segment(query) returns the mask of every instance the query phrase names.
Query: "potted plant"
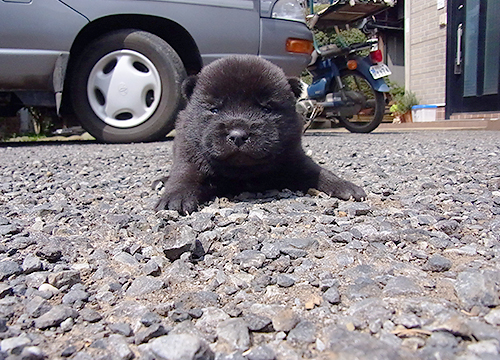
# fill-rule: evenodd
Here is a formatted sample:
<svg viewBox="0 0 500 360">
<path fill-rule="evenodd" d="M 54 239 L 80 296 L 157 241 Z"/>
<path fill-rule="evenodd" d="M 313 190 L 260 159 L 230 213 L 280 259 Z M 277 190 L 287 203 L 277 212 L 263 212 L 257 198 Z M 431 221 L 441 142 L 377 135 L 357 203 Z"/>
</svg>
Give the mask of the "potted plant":
<svg viewBox="0 0 500 360">
<path fill-rule="evenodd" d="M 409 91 L 405 91 L 404 87 L 398 86 L 397 84 L 390 82 L 389 84 L 391 89 L 390 92 L 391 98 L 392 96 L 390 111 L 394 118 L 394 122 L 412 122 L 412 106 L 420 104 L 414 92 Z"/>
</svg>

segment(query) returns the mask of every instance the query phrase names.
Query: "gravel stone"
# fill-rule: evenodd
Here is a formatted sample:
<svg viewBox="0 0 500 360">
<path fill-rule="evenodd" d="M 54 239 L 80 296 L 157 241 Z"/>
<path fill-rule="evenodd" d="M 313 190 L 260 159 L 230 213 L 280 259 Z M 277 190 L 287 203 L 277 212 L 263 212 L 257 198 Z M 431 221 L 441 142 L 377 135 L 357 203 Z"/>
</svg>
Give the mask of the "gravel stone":
<svg viewBox="0 0 500 360">
<path fill-rule="evenodd" d="M 147 312 L 141 317 L 140 321 L 144 326 L 148 327 L 154 324 L 157 324 L 161 322 L 162 318 L 157 314 L 153 312 Z"/>
<path fill-rule="evenodd" d="M 437 230 L 441 231 L 449 235 L 453 234 L 458 227 L 459 227 L 459 223 L 455 220 L 444 220 L 437 222 L 434 226 Z"/>
<path fill-rule="evenodd" d="M 487 323 L 492 325 L 499 326 L 500 324 L 500 308 L 496 308 L 489 311 L 489 312 L 484 318 Z"/>
<path fill-rule="evenodd" d="M 217 327 L 216 331 L 219 343 L 226 343 L 229 347 L 230 351 L 244 351 L 249 348 L 251 343 L 250 336 L 247 325 L 243 319 L 237 318 L 235 319 L 229 319 L 221 322 Z"/>
<path fill-rule="evenodd" d="M 428 259 L 426 265 L 424 266 L 424 270 L 426 270 L 436 272 L 442 272 L 447 271 L 451 268 L 452 264 L 452 262 L 448 259 L 442 256 L 438 255 L 434 255 Z"/>
<path fill-rule="evenodd" d="M 152 339 L 155 338 L 165 335 L 169 332 L 168 331 L 162 324 L 154 324 L 141 331 L 137 332 L 135 336 L 135 344 L 139 344 L 147 342 Z"/>
<path fill-rule="evenodd" d="M 69 357 L 73 355 L 77 350 L 76 346 L 72 345 L 70 345 L 61 352 L 61 356 L 64 357 Z"/>
<path fill-rule="evenodd" d="M 152 353 L 160 360 L 214 360 L 214 354 L 205 342 L 190 334 L 171 334 L 173 335 L 162 336 L 152 341 L 149 347 Z"/>
<path fill-rule="evenodd" d="M 287 332 L 291 330 L 299 322 L 299 318 L 291 309 L 287 309 L 279 312 L 272 317 L 272 321 L 273 327 L 276 331 L 282 331 Z"/>
<path fill-rule="evenodd" d="M 133 332 L 132 329 L 129 324 L 123 323 L 117 323 L 113 324 L 109 324 L 108 327 L 113 333 L 127 337 L 131 336 Z"/>
<path fill-rule="evenodd" d="M 0 284 L 0 299 L 5 298 L 5 297 L 13 294 L 13 288 L 10 286 L 6 284 Z"/>
<path fill-rule="evenodd" d="M 500 275 L 499 271 L 489 272 L 473 270 L 471 271 L 465 271 L 460 273 L 455 284 L 455 290 L 463 308 L 467 311 L 471 310 L 475 306 L 494 307 L 500 305 L 500 300 L 498 294 L 497 282 Z"/>
<path fill-rule="evenodd" d="M 25 279 L 26 281 L 26 285 L 29 287 L 34 288 L 38 288 L 44 283 L 47 281 L 47 277 L 48 273 L 46 272 L 36 272 L 34 273 L 28 274 Z"/>
<path fill-rule="evenodd" d="M 350 332 L 341 328 L 331 328 L 326 330 L 327 342 L 327 349 L 334 352 L 340 358 L 354 358 L 380 360 L 395 360 L 405 358 L 403 354 L 404 350 L 400 350 L 396 347 L 385 341 L 376 342 L 376 341 L 366 333 Z M 345 341 L 350 338 L 350 342 Z"/>
<path fill-rule="evenodd" d="M 0 344 L 0 350 L 5 353 L 12 353 L 17 354 L 21 353 L 22 349 L 27 346 L 31 344 L 32 341 L 25 335 L 20 335 L 20 336 L 8 338 L 1 341 Z"/>
<path fill-rule="evenodd" d="M 10 260 L 5 260 L 0 262 L 0 281 L 2 281 L 11 276 L 20 274 L 23 270 L 22 270 L 21 266 L 14 261 Z"/>
<path fill-rule="evenodd" d="M 221 322 L 228 319 L 229 316 L 224 310 L 213 307 L 210 307 L 205 309 L 203 314 L 201 318 L 196 322 L 196 327 L 201 330 L 205 332 L 210 332 L 216 329 L 217 325 Z"/>
<path fill-rule="evenodd" d="M 246 352 L 245 356 L 247 360 L 275 360 L 276 358 L 275 352 L 269 347 L 265 345 L 261 345 L 263 346 L 257 346 L 251 349 L 250 351 Z"/>
<path fill-rule="evenodd" d="M 22 268 L 23 272 L 26 274 L 33 273 L 31 272 L 41 271 L 43 268 L 43 264 L 41 260 L 36 256 L 32 254 L 28 254 L 23 261 Z"/>
<path fill-rule="evenodd" d="M 213 307 L 218 306 L 220 298 L 218 294 L 214 292 L 210 291 L 201 291 L 197 292 L 190 292 L 182 294 L 179 299 L 175 299 L 177 300 L 174 305 L 176 309 L 183 309 L 190 310 L 194 308 L 203 307 Z"/>
<path fill-rule="evenodd" d="M 92 309 L 88 308 L 85 308 L 79 311 L 79 315 L 81 316 L 82 320 L 92 323 L 99 321 L 102 319 L 102 316 L 96 311 Z"/>
<path fill-rule="evenodd" d="M 279 286 L 287 288 L 292 286 L 295 284 L 295 280 L 291 277 L 283 274 L 278 274 L 277 277 L 276 282 Z"/>
<path fill-rule="evenodd" d="M 308 254 L 308 251 L 316 249 L 318 247 L 318 243 L 316 239 L 312 238 L 290 238 L 288 239 L 284 239 L 281 243 L 280 251 L 284 254 L 289 256 L 293 259 L 304 257 Z"/>
<path fill-rule="evenodd" d="M 37 318 L 49 311 L 52 307 L 47 301 L 47 300 L 39 296 L 35 296 L 27 303 L 26 308 L 26 314 L 31 317 L 33 318 Z"/>
<path fill-rule="evenodd" d="M 414 295 L 418 295 L 422 293 L 422 291 L 418 285 L 411 279 L 403 276 L 398 276 L 400 277 L 395 277 L 390 279 L 387 283 L 383 291 L 386 296 L 390 296 L 409 295 L 409 294 Z"/>
<path fill-rule="evenodd" d="M 280 248 L 278 244 L 276 244 L 273 242 L 265 242 L 261 248 L 261 252 L 269 259 L 275 259 L 279 257 L 281 252 L 280 253 Z"/>
<path fill-rule="evenodd" d="M 500 348 L 498 340 L 486 340 L 484 341 L 480 341 L 476 343 L 467 345 L 467 349 L 474 354 L 479 355 L 485 355 L 498 356 L 499 354 L 499 350 Z"/>
<path fill-rule="evenodd" d="M 160 275 L 161 271 L 161 270 L 157 263 L 153 260 L 149 260 L 143 267 L 142 270 L 145 276 L 146 275 L 156 276 Z"/>
<path fill-rule="evenodd" d="M 269 327 L 271 324 L 271 319 L 265 316 L 264 316 L 251 313 L 244 317 L 244 319 L 246 323 L 249 330 L 254 331 L 263 331 L 270 330 Z"/>
<path fill-rule="evenodd" d="M 57 359 L 67 357 L 77 360 L 110 359 L 201 359 L 238 360 L 352 358 L 371 359 L 497 359 L 500 355 L 500 147 L 500 132 L 479 131 L 422 131 L 357 135 L 345 133 L 315 135 L 311 129 L 303 139 L 304 149 L 316 162 L 364 188 L 368 198 L 363 202 L 342 201 L 313 190 L 306 193 L 278 190 L 216 198 L 200 206 L 200 210 L 186 216 L 167 210 L 152 210 L 163 188 L 151 186 L 156 179 L 169 174 L 172 164 L 172 141 L 137 144 L 101 144 L 90 142 L 3 144 L 0 149 L 0 359 Z"/>
<path fill-rule="evenodd" d="M 351 232 L 345 231 L 337 234 L 336 234 L 332 237 L 332 241 L 337 242 L 343 243 L 347 243 L 351 242 L 353 238 L 353 234 Z"/>
<path fill-rule="evenodd" d="M 262 252 L 254 250 L 244 250 L 235 257 L 233 261 L 237 264 L 239 264 L 242 269 L 248 269 L 252 267 L 258 268 L 262 267 L 266 257 Z"/>
<path fill-rule="evenodd" d="M 113 257 L 114 260 L 126 265 L 135 266 L 137 266 L 139 262 L 137 260 L 134 256 L 126 252 L 122 252 L 124 251 L 120 252 Z"/>
<path fill-rule="evenodd" d="M 126 296 L 135 297 L 146 295 L 154 292 L 163 288 L 164 284 L 163 280 L 159 279 L 149 276 L 140 276 L 134 280 L 126 292 Z"/>
<path fill-rule="evenodd" d="M 9 224 L 7 225 L 1 225 L 0 228 L 0 236 L 10 235 L 19 233 L 21 230 L 21 228 L 14 224 Z"/>
<path fill-rule="evenodd" d="M 315 335 L 316 329 L 314 323 L 307 321 L 300 321 L 289 333 L 287 337 L 287 341 L 295 342 L 300 343 L 312 343 L 316 341 L 316 337 Z"/>
<path fill-rule="evenodd" d="M 77 302 L 85 302 L 89 299 L 90 295 L 90 294 L 85 291 L 81 289 L 73 289 L 63 296 L 62 301 L 63 304 L 73 304 Z"/>
<path fill-rule="evenodd" d="M 74 325 L 74 320 L 70 317 L 63 321 L 59 326 L 60 329 L 64 332 L 70 332 Z"/>
<path fill-rule="evenodd" d="M 47 312 L 43 314 L 35 320 L 35 327 L 42 330 L 52 327 L 57 326 L 61 323 L 68 318 L 75 318 L 78 316 L 78 312 L 70 308 L 65 305 L 57 305 L 52 308 Z"/>
<path fill-rule="evenodd" d="M 323 293 L 323 298 L 331 304 L 339 304 L 341 301 L 341 296 L 339 290 L 335 287 L 331 287 Z"/>
<path fill-rule="evenodd" d="M 163 246 L 163 250 L 167 258 L 173 261 L 179 259 L 182 254 L 188 252 L 193 253 L 196 248 L 196 235 L 194 231 L 190 226 L 186 225 L 176 226 L 172 225 L 166 229 L 166 233 Z"/>
<path fill-rule="evenodd" d="M 68 271 L 63 271 L 55 273 L 48 274 L 48 280 L 49 284 L 59 289 L 65 286 L 71 287 L 73 285 L 81 282 L 80 276 L 80 272 L 75 270 L 66 270 Z"/>
<path fill-rule="evenodd" d="M 56 245 L 48 244 L 48 246 L 44 246 L 39 249 L 36 253 L 36 255 L 52 263 L 54 263 L 58 261 L 62 258 L 62 250 L 55 246 Z"/>
<path fill-rule="evenodd" d="M 8 329 L 7 323 L 7 319 L 3 318 L 0 318 L 0 333 L 3 333 L 7 331 Z"/>
<path fill-rule="evenodd" d="M 111 334 L 107 339 L 107 341 L 111 350 L 115 355 L 114 359 L 121 360 L 129 360 L 134 358 L 135 356 L 129 347 L 129 345 L 125 337 L 115 334 Z"/>
<path fill-rule="evenodd" d="M 371 207 L 369 204 L 360 202 L 362 203 L 345 203 L 339 206 L 337 210 L 347 213 L 352 216 L 357 216 L 366 215 L 371 211 Z"/>
<path fill-rule="evenodd" d="M 361 276 L 354 280 L 354 284 L 348 286 L 345 293 L 346 298 L 352 300 L 357 300 L 369 298 L 374 296 L 378 296 L 381 292 L 380 287 L 375 281 L 369 278 Z M 398 288 L 396 285 L 395 289 L 398 290 Z"/>
</svg>

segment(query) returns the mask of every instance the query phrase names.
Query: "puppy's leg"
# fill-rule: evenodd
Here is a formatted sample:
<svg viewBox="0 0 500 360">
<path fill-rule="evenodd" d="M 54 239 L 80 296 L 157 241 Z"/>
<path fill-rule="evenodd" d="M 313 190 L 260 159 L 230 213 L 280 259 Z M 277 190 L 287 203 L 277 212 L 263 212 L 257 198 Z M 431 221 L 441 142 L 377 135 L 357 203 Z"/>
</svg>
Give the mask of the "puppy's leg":
<svg viewBox="0 0 500 360">
<path fill-rule="evenodd" d="M 365 200 L 367 196 L 364 190 L 360 187 L 356 185 L 351 182 L 344 180 L 340 178 L 328 170 L 321 167 L 318 178 L 317 189 L 337 198 L 344 200 L 348 200 L 352 197 L 356 201 L 360 201 Z"/>
<path fill-rule="evenodd" d="M 203 183 L 204 177 L 194 165 L 183 163 L 175 165 L 165 184 L 165 190 L 155 207 L 155 210 L 164 210 L 162 209 L 176 210 L 182 214 L 190 213 L 195 211 L 200 203 L 211 197 L 210 191 Z"/>
<path fill-rule="evenodd" d="M 314 188 L 331 196 L 344 200 L 348 200 L 352 197 L 357 201 L 363 201 L 367 196 L 364 190 L 360 187 L 348 181 L 341 179 L 330 171 L 323 168 L 317 164 L 311 159 L 304 155 L 300 161 L 296 163 L 294 168 L 296 171 L 290 175 L 298 186 L 297 188 L 304 187 Z"/>
</svg>

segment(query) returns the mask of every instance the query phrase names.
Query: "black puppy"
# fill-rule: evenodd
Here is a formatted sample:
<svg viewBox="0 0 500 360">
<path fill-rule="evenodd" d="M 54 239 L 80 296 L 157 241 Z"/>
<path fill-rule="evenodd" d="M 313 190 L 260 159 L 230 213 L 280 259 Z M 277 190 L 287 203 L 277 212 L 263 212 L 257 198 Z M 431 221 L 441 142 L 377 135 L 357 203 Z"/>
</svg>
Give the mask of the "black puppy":
<svg viewBox="0 0 500 360">
<path fill-rule="evenodd" d="M 171 172 L 165 183 L 165 191 L 156 206 L 156 210 L 165 209 L 177 210 L 182 213 L 194 212 L 200 204 L 214 197 L 240 193 L 244 191 L 257 192 L 273 189 L 307 190 L 313 188 L 344 200 L 352 198 L 358 201 L 367 196 L 362 188 L 338 177 L 331 172 L 322 168 L 304 153 L 301 144 L 303 121 L 296 111 L 295 104 L 301 90 L 300 82 L 295 78 L 287 79 L 280 68 L 265 60 L 255 56 L 232 56 L 214 62 L 202 69 L 198 76 L 188 78 L 183 85 L 184 95 L 188 101 L 186 108 L 179 115 L 176 125 L 176 134 L 174 142 L 174 160 Z"/>
</svg>

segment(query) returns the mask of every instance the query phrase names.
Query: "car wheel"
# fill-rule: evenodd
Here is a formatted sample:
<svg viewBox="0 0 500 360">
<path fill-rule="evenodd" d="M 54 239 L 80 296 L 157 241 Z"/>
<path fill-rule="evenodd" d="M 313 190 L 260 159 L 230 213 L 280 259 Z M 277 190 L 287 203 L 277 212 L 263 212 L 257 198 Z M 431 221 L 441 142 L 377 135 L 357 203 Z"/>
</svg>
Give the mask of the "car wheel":
<svg viewBox="0 0 500 360">
<path fill-rule="evenodd" d="M 120 30 L 106 35 L 89 44 L 80 56 L 74 69 L 71 85 L 71 95 L 74 111 L 82 126 L 97 139 L 104 142 L 141 142 L 161 139 L 174 128 L 176 115 L 182 103 L 181 84 L 186 75 L 181 59 L 169 44 L 162 39 L 150 33 L 137 30 Z"/>
</svg>

